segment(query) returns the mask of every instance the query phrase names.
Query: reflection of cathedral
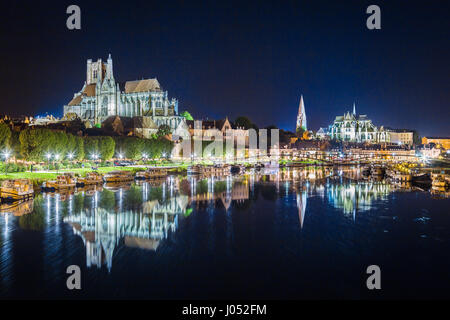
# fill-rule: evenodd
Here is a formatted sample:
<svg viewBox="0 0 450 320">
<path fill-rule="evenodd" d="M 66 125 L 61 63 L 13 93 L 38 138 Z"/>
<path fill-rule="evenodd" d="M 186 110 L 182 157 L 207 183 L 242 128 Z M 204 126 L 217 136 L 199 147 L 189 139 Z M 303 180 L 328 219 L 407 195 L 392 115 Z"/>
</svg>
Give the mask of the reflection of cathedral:
<svg viewBox="0 0 450 320">
<path fill-rule="evenodd" d="M 344 214 L 353 214 L 357 211 L 365 211 L 371 209 L 373 205 L 373 201 L 385 199 L 391 191 L 391 185 L 383 183 L 353 183 L 349 184 L 332 184 L 327 187 L 327 193 L 329 201 L 338 209 L 343 209 Z"/>
<path fill-rule="evenodd" d="M 144 202 L 141 210 L 137 211 L 130 210 L 121 212 L 112 212 L 98 207 L 83 211 L 75 214 L 71 214 L 64 218 L 64 222 L 68 223 L 73 227 L 74 233 L 81 237 L 86 247 L 86 251 L 87 267 L 94 265 L 100 268 L 104 263 L 110 271 L 112 265 L 112 259 L 114 250 L 118 245 L 121 238 L 124 238 L 124 244 L 129 247 L 135 247 L 150 250 L 156 250 L 161 240 L 165 239 L 168 235 L 169 230 L 174 232 L 178 225 L 178 216 L 186 211 L 188 201 L 186 196 L 176 196 L 165 201 L 161 204 L 157 200 Z"/>
<path fill-rule="evenodd" d="M 127 81 L 123 83 L 116 82 L 113 73 L 113 62 L 110 55 L 105 63 L 100 59 L 94 63 L 90 58 L 87 62 L 87 67 L 86 80 L 80 92 L 76 93 L 71 101 L 64 108 L 64 115 L 68 117 L 76 115 L 83 120 L 88 120 L 94 123 L 100 123 L 110 116 L 131 117 L 148 117 L 146 122 L 157 128 L 160 125 L 165 124 L 175 129 L 184 121 L 184 117 L 178 116 L 178 101 L 174 99 L 169 100 L 167 91 L 163 91 L 157 79 L 156 78 L 131 81 Z"/>
</svg>

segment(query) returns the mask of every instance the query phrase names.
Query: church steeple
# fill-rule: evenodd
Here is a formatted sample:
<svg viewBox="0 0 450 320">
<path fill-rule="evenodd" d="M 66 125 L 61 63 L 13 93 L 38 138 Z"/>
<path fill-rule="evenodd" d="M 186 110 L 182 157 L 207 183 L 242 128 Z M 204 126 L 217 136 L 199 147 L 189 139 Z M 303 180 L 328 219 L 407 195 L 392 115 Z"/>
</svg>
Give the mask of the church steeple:
<svg viewBox="0 0 450 320">
<path fill-rule="evenodd" d="M 355 103 L 354 101 L 353 108 L 353 115 L 357 116 L 356 115 L 356 108 Z"/>
<path fill-rule="evenodd" d="M 296 130 L 297 130 L 300 128 L 304 129 L 302 130 L 307 130 L 307 125 L 305 108 L 303 98 L 303 97 L 301 94 L 300 102 L 299 106 L 297 119 Z"/>
</svg>

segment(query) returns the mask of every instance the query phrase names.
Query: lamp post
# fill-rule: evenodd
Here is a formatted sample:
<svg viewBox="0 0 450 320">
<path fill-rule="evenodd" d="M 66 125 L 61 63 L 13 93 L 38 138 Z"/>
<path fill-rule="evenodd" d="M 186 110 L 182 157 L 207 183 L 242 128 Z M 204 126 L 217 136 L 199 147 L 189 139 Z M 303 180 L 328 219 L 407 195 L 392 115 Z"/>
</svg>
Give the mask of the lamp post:
<svg viewBox="0 0 450 320">
<path fill-rule="evenodd" d="M 142 153 L 142 157 L 144 161 L 144 165 L 147 158 L 148 157 L 146 153 Z"/>
<path fill-rule="evenodd" d="M 59 154 L 55 154 L 54 157 L 55 161 L 55 165 L 57 173 L 58 173 L 59 170 L 59 166 L 57 162 L 58 162 L 59 158 Z"/>
<path fill-rule="evenodd" d="M 48 170 L 50 170 L 49 164 L 50 164 L 51 155 L 52 154 L 48 153 L 46 155 L 48 162 Z"/>
<path fill-rule="evenodd" d="M 6 150 L 5 150 L 3 154 L 5 161 L 5 176 L 7 173 L 7 162 L 10 155 L 10 152 Z"/>
</svg>

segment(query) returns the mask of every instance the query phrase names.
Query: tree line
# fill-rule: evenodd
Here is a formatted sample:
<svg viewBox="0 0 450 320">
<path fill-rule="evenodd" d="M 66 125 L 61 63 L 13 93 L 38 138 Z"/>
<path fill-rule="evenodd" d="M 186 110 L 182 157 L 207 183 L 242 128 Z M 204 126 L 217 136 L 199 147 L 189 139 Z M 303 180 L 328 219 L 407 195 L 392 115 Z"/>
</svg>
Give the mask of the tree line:
<svg viewBox="0 0 450 320">
<path fill-rule="evenodd" d="M 160 135 L 155 135 L 150 139 L 136 137 L 89 136 L 82 137 L 61 131 L 53 130 L 46 128 L 29 128 L 19 131 L 12 130 L 6 123 L 0 123 L 0 152 L 3 156 L 7 153 L 9 157 L 14 157 L 28 161 L 36 161 L 36 162 L 48 160 L 50 157 L 54 160 L 72 160 L 95 159 L 108 160 L 115 157 L 121 157 L 129 159 L 153 158 L 158 158 L 171 153 L 173 146 L 173 142 L 168 140 Z"/>
</svg>

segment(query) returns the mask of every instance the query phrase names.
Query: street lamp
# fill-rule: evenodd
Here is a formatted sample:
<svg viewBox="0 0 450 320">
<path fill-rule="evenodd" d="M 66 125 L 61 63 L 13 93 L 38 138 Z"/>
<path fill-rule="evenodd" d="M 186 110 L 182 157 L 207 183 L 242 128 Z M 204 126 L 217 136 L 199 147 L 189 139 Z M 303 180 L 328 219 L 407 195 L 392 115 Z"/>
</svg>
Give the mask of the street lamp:
<svg viewBox="0 0 450 320">
<path fill-rule="evenodd" d="M 46 155 L 48 162 L 48 170 L 50 170 L 50 161 L 49 163 L 51 156 L 50 152 L 49 154 L 48 152 Z"/>
<path fill-rule="evenodd" d="M 6 164 L 10 155 L 10 152 L 6 150 L 5 150 L 3 154 L 3 155 L 5 159 L 5 175 L 7 172 L 7 166 Z"/>
</svg>

